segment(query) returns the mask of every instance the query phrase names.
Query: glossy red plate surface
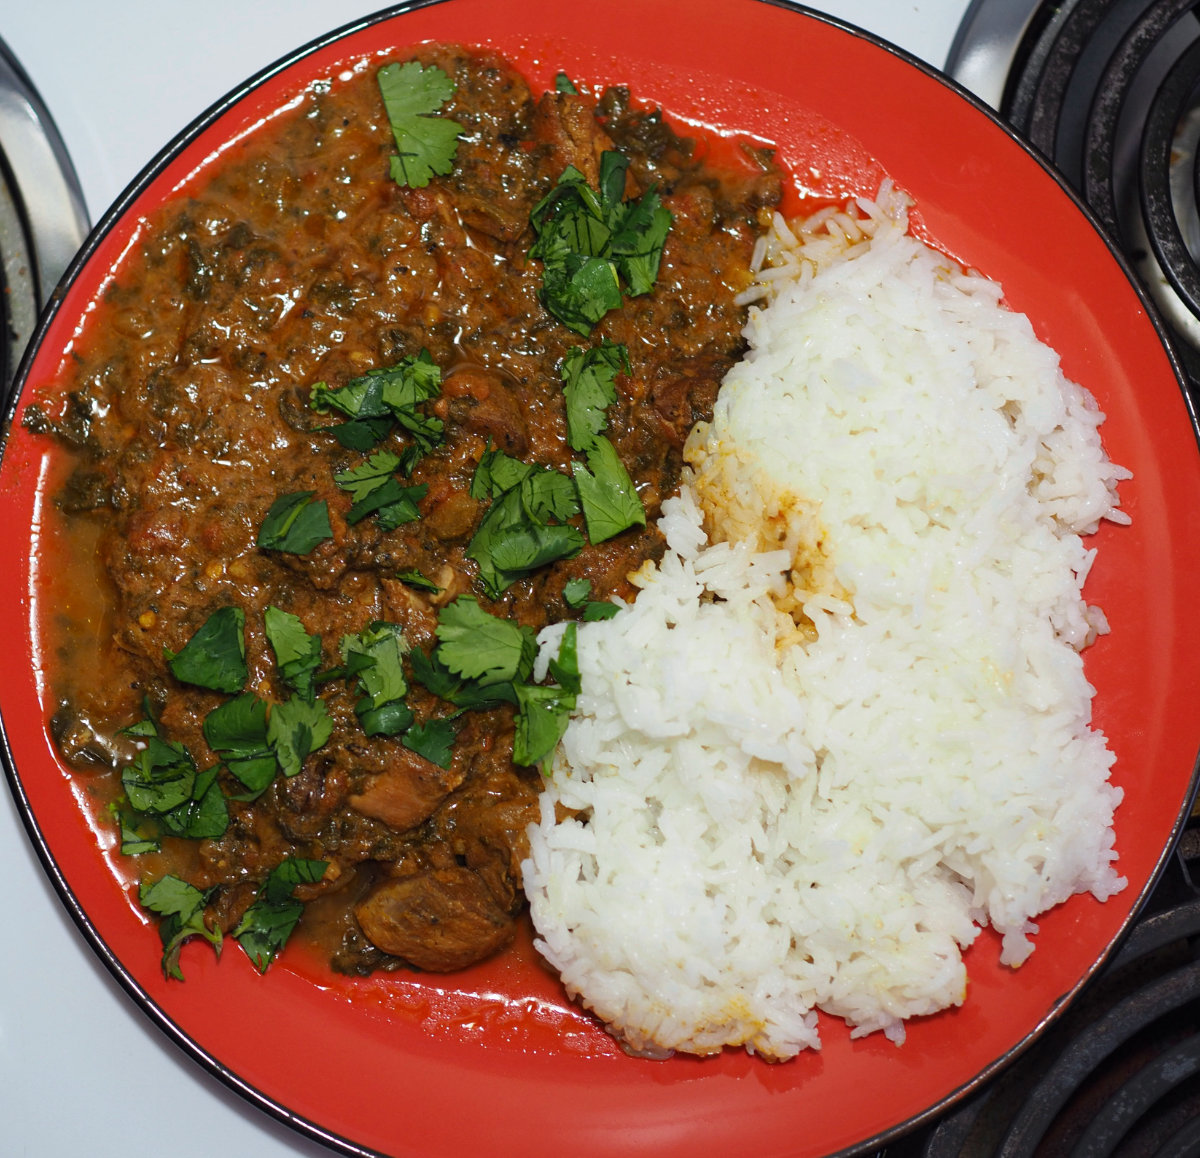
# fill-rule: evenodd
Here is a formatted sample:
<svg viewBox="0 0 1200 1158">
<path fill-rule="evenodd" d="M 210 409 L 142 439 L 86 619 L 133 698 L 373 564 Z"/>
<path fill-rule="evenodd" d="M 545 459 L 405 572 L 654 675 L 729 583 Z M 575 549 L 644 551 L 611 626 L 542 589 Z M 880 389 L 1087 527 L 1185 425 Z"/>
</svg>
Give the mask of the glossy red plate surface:
<svg viewBox="0 0 1200 1158">
<path fill-rule="evenodd" d="M 624 82 L 680 119 L 773 142 L 797 189 L 826 194 L 872 194 L 885 174 L 916 197 L 915 226 L 951 254 L 1002 282 L 1009 300 L 1062 355 L 1065 371 L 1093 391 L 1110 417 L 1104 431 L 1109 452 L 1136 474 L 1121 490 L 1132 528 L 1103 528 L 1088 596 L 1106 610 L 1114 630 L 1088 653 L 1086 669 L 1098 690 L 1094 721 L 1111 738 L 1126 799 L 1117 816 L 1117 843 L 1129 889 L 1104 905 L 1079 897 L 1045 917 L 1032 960 L 1017 972 L 999 967 L 997 940 L 986 933 L 969 953 L 970 993 L 963 1008 L 911 1024 L 903 1048 L 875 1036 L 853 1042 L 841 1022 L 823 1020 L 823 1050 L 774 1067 L 741 1054 L 657 1063 L 626 1058 L 588 1017 L 572 1008 L 529 948 L 451 978 L 338 978 L 293 949 L 262 979 L 236 950 L 217 963 L 205 945 L 185 950 L 186 984 L 163 982 L 158 940 L 107 863 L 108 835 L 91 821 L 48 741 L 36 623 L 47 448 L 13 422 L 0 470 L 0 538 L 10 558 L 0 582 L 8 629 L 0 640 L 0 701 L 13 784 L 49 871 L 101 956 L 145 1010 L 188 1050 L 265 1109 L 348 1151 L 454 1158 L 467 1154 L 573 1155 L 820 1155 L 867 1146 L 925 1115 L 1012 1057 L 1106 959 L 1162 864 L 1192 793 L 1200 724 L 1200 625 L 1188 591 L 1200 569 L 1200 456 L 1175 370 L 1140 294 L 1075 199 L 997 121 L 932 74 L 872 40 L 810 14 L 754 0 L 610 0 L 600 9 L 553 0 L 451 0 L 394 14 L 321 43 L 251 83 L 187 131 L 149 170 L 95 233 L 27 364 L 15 414 L 55 373 L 89 316 L 89 305 L 128 251 L 145 213 L 217 164 L 221 148 L 282 108 L 310 81 L 430 38 L 489 45 L 509 54 L 537 86 L 549 86 L 560 68 L 587 86 Z"/>
</svg>

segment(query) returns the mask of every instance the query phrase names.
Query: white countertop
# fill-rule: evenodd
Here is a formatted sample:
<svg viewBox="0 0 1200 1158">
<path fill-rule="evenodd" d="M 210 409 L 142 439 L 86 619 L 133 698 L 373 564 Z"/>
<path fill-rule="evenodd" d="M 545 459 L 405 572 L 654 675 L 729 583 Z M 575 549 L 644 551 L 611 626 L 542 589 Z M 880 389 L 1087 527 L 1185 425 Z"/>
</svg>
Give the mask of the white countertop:
<svg viewBox="0 0 1200 1158">
<path fill-rule="evenodd" d="M 122 1158 L 147 1148 L 171 1158 L 209 1158 L 215 1153 L 272 1158 L 288 1155 L 329 1155 L 328 1151 L 289 1130 L 236 1096 L 171 1043 L 118 988 L 70 920 L 39 865 L 7 789 L 0 787 L 0 876 L 5 888 L 4 943 L 0 958 L 0 1151 L 9 1158 Z M 246 77 L 322 33 L 379 9 L 382 4 L 309 0 L 207 0 L 198 10 L 180 0 L 35 0 L 20 5 L 13 1 L 0 21 L 0 34 L 20 61 L 56 120 L 81 180 L 93 222 L 149 160 L 187 123 Z M 843 0 L 809 5 L 880 35 L 933 65 L 943 64 L 968 0 Z M 138 1085 L 151 1074 L 158 1094 L 153 1105 L 144 1105 Z"/>
</svg>

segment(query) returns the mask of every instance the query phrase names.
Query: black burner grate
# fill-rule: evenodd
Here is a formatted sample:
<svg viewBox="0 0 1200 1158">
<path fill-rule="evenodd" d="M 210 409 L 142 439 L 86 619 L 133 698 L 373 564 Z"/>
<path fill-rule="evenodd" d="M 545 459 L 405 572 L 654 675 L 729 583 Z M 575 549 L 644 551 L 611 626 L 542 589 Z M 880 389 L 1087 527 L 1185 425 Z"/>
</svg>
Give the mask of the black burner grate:
<svg viewBox="0 0 1200 1158">
<path fill-rule="evenodd" d="M 1173 333 L 1178 354 L 1200 401 L 1200 212 L 1197 185 L 1200 157 L 1200 20 L 1196 0 L 1068 0 L 1037 5 L 1025 20 L 1023 35 L 1014 47 L 998 112 L 1048 158 L 1083 197 L 1130 260 Z"/>
<path fill-rule="evenodd" d="M 878 1153 L 879 1158 L 1195 1158 L 1200 1154 L 1200 886 L 1200 825 L 1192 823 L 1145 914 L 1118 955 L 1066 1013 L 1022 1058 L 977 1094 L 930 1127 L 902 1139 Z"/>
</svg>

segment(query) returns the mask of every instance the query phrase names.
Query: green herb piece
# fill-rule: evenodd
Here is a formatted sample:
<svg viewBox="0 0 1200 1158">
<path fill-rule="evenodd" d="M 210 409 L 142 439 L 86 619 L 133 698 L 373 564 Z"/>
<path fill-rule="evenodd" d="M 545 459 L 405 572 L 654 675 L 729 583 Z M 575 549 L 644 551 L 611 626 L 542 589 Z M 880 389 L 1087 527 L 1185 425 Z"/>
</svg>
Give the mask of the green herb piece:
<svg viewBox="0 0 1200 1158">
<path fill-rule="evenodd" d="M 531 766 L 541 764 L 551 757 L 569 722 L 569 713 L 575 705 L 575 695 L 553 685 L 518 685 L 516 689 L 519 711 L 514 721 L 513 760 L 517 764 Z"/>
<path fill-rule="evenodd" d="M 303 913 L 303 903 L 294 899 L 295 887 L 302 884 L 315 884 L 321 880 L 328 865 L 327 861 L 287 858 L 273 869 L 232 934 L 260 972 L 265 973 L 287 941 Z"/>
<path fill-rule="evenodd" d="M 577 635 L 577 626 L 568 622 L 555 657 L 551 658 L 548 664 L 548 675 L 567 692 L 578 694 L 581 690 L 581 680 L 578 662 Z"/>
<path fill-rule="evenodd" d="M 357 676 L 362 697 L 354 707 L 365 733 L 369 735 L 397 735 L 412 725 L 413 715 L 404 698 L 409 690 L 402 663 L 408 646 L 400 626 L 385 622 L 375 622 L 356 636 L 343 636 L 341 650 L 346 674 Z"/>
<path fill-rule="evenodd" d="M 146 719 L 122 731 L 144 741 L 144 747 L 122 772 L 122 784 L 132 816 L 120 809 L 115 814 L 121 826 L 122 852 L 134 855 L 158 849 L 161 834 L 199 839 L 222 836 L 228 827 L 229 819 L 225 797 L 217 783 L 216 768 L 198 774 L 193 758 L 184 746 L 161 736 L 156 722 L 149 714 Z M 151 838 L 141 828 L 146 824 L 153 824 L 157 834 Z"/>
<path fill-rule="evenodd" d="M 522 463 L 496 450 L 484 454 L 473 478 L 470 492 L 476 499 L 491 494 L 494 498 L 465 552 L 478 563 L 480 581 L 488 595 L 494 598 L 524 575 L 548 563 L 577 554 L 584 544 L 582 532 L 564 522 L 579 511 L 579 499 L 571 478 L 545 466 Z"/>
<path fill-rule="evenodd" d="M 388 64 L 378 70 L 377 79 L 398 152 L 391 159 L 390 175 L 399 185 L 420 188 L 426 186 L 434 175 L 444 175 L 451 172 L 456 154 L 458 137 L 463 130 L 458 122 L 436 114 L 455 92 L 455 83 L 440 69 L 413 61 L 403 64 Z"/>
<path fill-rule="evenodd" d="M 617 603 L 590 601 L 584 607 L 582 618 L 584 622 L 596 622 L 611 619 L 621 610 Z"/>
<path fill-rule="evenodd" d="M 630 365 L 625 345 L 605 341 L 594 347 L 573 347 L 567 354 L 559 368 L 564 385 L 569 445 L 576 451 L 587 451 L 607 425 L 607 408 L 617 401 L 616 377 L 619 372 L 630 373 Z"/>
<path fill-rule="evenodd" d="M 319 412 L 338 411 L 355 425 L 352 441 L 355 449 L 365 450 L 382 439 L 396 423 L 412 437 L 413 442 L 400 457 L 397 466 L 401 473 L 410 474 L 420 457 L 441 443 L 445 426 L 439 418 L 425 414 L 419 407 L 441 394 L 441 371 L 424 348 L 417 355 L 406 357 L 392 367 L 377 368 L 332 390 L 324 383 L 315 383 L 310 392 L 310 407 Z M 328 429 L 336 434 L 348 424 Z M 352 444 L 339 437 L 345 446 Z"/>
<path fill-rule="evenodd" d="M 439 641 L 436 656 L 449 670 L 484 687 L 527 679 L 532 670 L 537 650 L 536 636 L 531 629 L 490 614 L 472 596 L 461 596 L 441 610 L 436 631 Z"/>
<path fill-rule="evenodd" d="M 364 452 L 368 451 L 388 435 L 394 425 L 390 414 L 369 418 L 350 420 L 330 426 L 318 428 L 324 433 L 331 434 L 340 444 L 348 449 Z"/>
<path fill-rule="evenodd" d="M 140 813 L 163 814 L 191 800 L 196 778 L 196 767 L 191 755 L 182 744 L 167 740 L 154 733 L 145 737 L 145 746 L 122 771 L 122 785 L 130 805 Z"/>
<path fill-rule="evenodd" d="M 555 91 L 559 93 L 564 93 L 574 95 L 578 95 L 578 89 L 565 72 L 560 71 L 556 74 L 555 81 Z"/>
<path fill-rule="evenodd" d="M 322 642 L 320 636 L 308 633 L 299 617 L 272 605 L 268 606 L 264 614 L 265 633 L 275 655 L 278 674 L 283 681 L 299 695 L 311 701 L 314 697 L 313 680 L 322 660 Z"/>
<path fill-rule="evenodd" d="M 574 463 L 574 475 L 591 543 L 598 543 L 611 538 L 632 526 L 646 526 L 646 514 L 630 478 L 612 443 L 601 435 L 587 451 L 587 467 L 580 463 Z"/>
<path fill-rule="evenodd" d="M 328 741 L 332 733 L 332 724 L 325 701 L 319 699 L 309 701 L 298 695 L 271 706 L 267 722 L 267 737 L 280 768 L 287 777 L 298 775 L 306 759 Z"/>
<path fill-rule="evenodd" d="M 534 207 L 530 218 L 536 237 L 529 256 L 543 260 L 543 284 L 539 295 L 545 308 L 575 332 L 586 336 L 604 315 L 621 304 L 622 288 L 633 297 L 653 288 L 672 217 L 654 189 L 633 201 L 623 200 L 628 159 L 611 149 L 601 155 L 598 190 L 591 189 L 580 170 L 568 165 L 552 189 Z"/>
<path fill-rule="evenodd" d="M 439 593 L 442 589 L 439 585 L 425 577 L 419 570 L 410 569 L 396 573 L 396 578 L 407 585 L 415 589 L 431 593 Z"/>
<path fill-rule="evenodd" d="M 592 584 L 590 579 L 581 577 L 574 577 L 567 580 L 563 588 L 563 600 L 570 608 L 579 608 L 585 604 L 591 591 Z"/>
<path fill-rule="evenodd" d="M 243 784 L 250 794 L 246 799 L 252 799 L 266 789 L 278 770 L 277 760 L 268 738 L 267 717 L 267 704 L 252 692 L 246 692 L 212 710 L 204 719 L 202 729 L 206 741 L 233 775 Z"/>
<path fill-rule="evenodd" d="M 448 718 L 437 718 L 409 727 L 401 739 L 403 745 L 432 763 L 444 769 L 449 769 L 452 757 L 452 747 L 457 735 L 457 727 L 454 721 Z"/>
<path fill-rule="evenodd" d="M 431 693 L 463 710 L 495 707 L 501 703 L 516 703 L 511 684 L 493 684 L 484 686 L 455 674 L 438 659 L 436 651 L 428 656 L 418 648 L 410 653 L 409 659 L 414 679 Z"/>
<path fill-rule="evenodd" d="M 556 683 L 544 685 L 518 685 L 516 689 L 518 712 L 515 718 L 513 758 L 516 763 L 530 766 L 541 764 L 545 770 L 567 727 L 581 687 L 577 650 L 577 627 L 571 622 L 565 630 L 556 655 L 548 665 L 549 674 Z"/>
<path fill-rule="evenodd" d="M 167 875 L 155 881 L 139 886 L 139 900 L 142 906 L 160 917 L 159 932 L 163 944 L 162 969 L 165 977 L 184 980 L 178 959 L 183 943 L 192 936 L 200 936 L 210 942 L 219 955 L 222 939 L 220 928 L 209 928 L 204 919 L 205 908 L 216 887 L 202 892 L 174 875 Z"/>
<path fill-rule="evenodd" d="M 361 501 L 392 478 L 400 464 L 400 456 L 390 451 L 380 450 L 371 455 L 367 460 L 351 470 L 335 473 L 334 480 L 340 488 L 349 492 L 355 502 Z"/>
<path fill-rule="evenodd" d="M 165 652 L 172 675 L 182 682 L 229 694 L 240 691 L 249 676 L 245 657 L 244 614 L 240 608 L 225 607 L 213 612 L 178 653 Z"/>
<path fill-rule="evenodd" d="M 327 503 L 323 500 L 312 501 L 315 491 L 305 491 L 282 495 L 274 501 L 260 527 L 256 543 L 261 548 L 301 555 L 307 554 L 322 542 L 332 538 L 332 531 L 329 520 Z"/>
<path fill-rule="evenodd" d="M 135 856 L 160 851 L 162 842 L 157 835 L 149 835 L 145 830 L 148 826 L 148 817 L 138 815 L 114 802 L 109 807 L 110 814 L 118 827 L 121 841 L 120 852 L 124 855 Z"/>
<path fill-rule="evenodd" d="M 373 514 L 377 516 L 377 524 L 382 531 L 390 531 L 403 524 L 419 519 L 420 513 L 417 505 L 429 491 L 426 484 L 405 487 L 395 478 L 390 478 L 353 505 L 346 516 L 349 523 L 354 524 Z"/>
</svg>

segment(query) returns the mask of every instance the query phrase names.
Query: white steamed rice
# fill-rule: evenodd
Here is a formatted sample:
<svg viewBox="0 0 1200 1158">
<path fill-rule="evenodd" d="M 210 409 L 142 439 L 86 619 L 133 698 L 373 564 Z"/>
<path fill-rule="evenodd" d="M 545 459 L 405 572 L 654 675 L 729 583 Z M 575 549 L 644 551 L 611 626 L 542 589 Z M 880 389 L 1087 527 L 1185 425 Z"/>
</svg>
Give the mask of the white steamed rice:
<svg viewBox="0 0 1200 1158">
<path fill-rule="evenodd" d="M 1094 555 L 1080 539 L 1105 518 L 1121 521 L 1115 483 L 1128 474 L 1106 459 L 1097 433 L 1102 417 L 1088 393 L 1067 380 L 1025 317 L 1004 307 L 998 285 L 958 267 L 907 233 L 906 200 L 885 185 L 877 201 L 812 218 L 798 234 L 777 219 L 746 332 L 750 351 L 723 382 L 712 423 L 692 432 L 684 491 L 663 508 L 668 554 L 638 575 L 639 597 L 611 620 L 578 628 L 583 691 L 549 776 L 524 873 L 540 950 L 568 987 L 633 1050 L 711 1052 L 732 1044 L 778 1060 L 819 1044 L 817 1009 L 901 1042 L 904 1020 L 963 1002 L 968 981 L 961 953 L 988 922 L 1003 936 L 1002 961 L 1018 966 L 1032 950 L 1033 918 L 1079 891 L 1103 900 L 1120 889 L 1111 823 L 1121 792 L 1108 782 L 1113 756 L 1089 720 L 1092 694 L 1079 653 L 1106 625 L 1080 594 Z M 562 625 L 543 634 L 543 658 L 556 647 Z"/>
</svg>

